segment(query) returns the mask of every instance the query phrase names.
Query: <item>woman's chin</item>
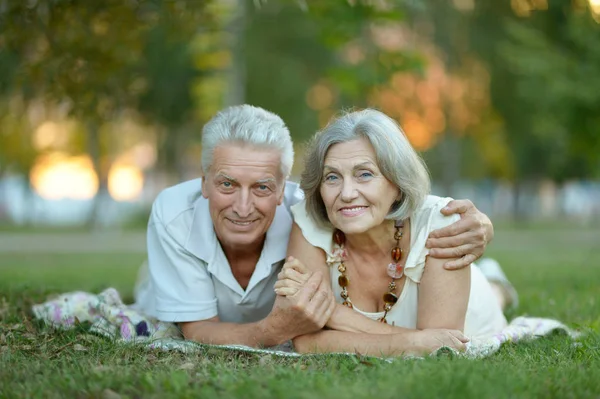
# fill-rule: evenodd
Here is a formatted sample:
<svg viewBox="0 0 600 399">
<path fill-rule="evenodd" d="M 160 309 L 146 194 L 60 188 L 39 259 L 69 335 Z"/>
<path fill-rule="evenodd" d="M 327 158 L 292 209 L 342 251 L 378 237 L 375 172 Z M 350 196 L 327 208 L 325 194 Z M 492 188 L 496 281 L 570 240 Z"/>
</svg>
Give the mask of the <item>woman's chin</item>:
<svg viewBox="0 0 600 399">
<path fill-rule="evenodd" d="M 349 235 L 365 233 L 374 226 L 369 223 L 364 223 L 367 221 L 352 220 L 354 221 L 346 221 L 339 223 L 337 223 L 335 227 L 343 232 L 344 234 Z"/>
</svg>

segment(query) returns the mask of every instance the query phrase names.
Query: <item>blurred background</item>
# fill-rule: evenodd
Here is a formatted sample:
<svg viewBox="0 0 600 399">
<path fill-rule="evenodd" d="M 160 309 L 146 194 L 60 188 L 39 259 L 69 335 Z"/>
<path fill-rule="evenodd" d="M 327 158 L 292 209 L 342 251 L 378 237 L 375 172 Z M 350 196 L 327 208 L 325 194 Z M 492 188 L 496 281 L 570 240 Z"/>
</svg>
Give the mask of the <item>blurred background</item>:
<svg viewBox="0 0 600 399">
<path fill-rule="evenodd" d="M 145 226 L 152 201 L 162 188 L 200 175 L 200 129 L 220 108 L 246 102 L 280 114 L 291 130 L 298 155 L 293 178 L 302 170 L 302 143 L 341 109 L 376 107 L 399 121 L 412 143 L 424 155 L 432 175 L 435 194 L 470 199 L 497 223 L 566 223 L 589 226 L 600 220 L 600 0 L 319 0 L 108 0 L 100 2 L 69 0 L 0 0 L 0 229 L 9 230 L 70 227 L 114 230 Z"/>
</svg>

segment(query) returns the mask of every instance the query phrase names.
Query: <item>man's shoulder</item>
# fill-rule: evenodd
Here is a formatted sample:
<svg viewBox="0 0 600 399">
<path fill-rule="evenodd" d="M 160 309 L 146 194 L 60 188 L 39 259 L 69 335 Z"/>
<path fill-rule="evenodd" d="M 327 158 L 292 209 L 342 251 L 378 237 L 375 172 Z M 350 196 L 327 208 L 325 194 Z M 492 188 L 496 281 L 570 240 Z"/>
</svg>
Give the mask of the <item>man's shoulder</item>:
<svg viewBox="0 0 600 399">
<path fill-rule="evenodd" d="M 153 204 L 153 213 L 161 219 L 164 224 L 168 224 L 183 213 L 189 212 L 191 218 L 196 203 L 202 196 L 202 179 L 198 178 L 192 180 L 186 181 L 162 190 L 158 195 Z"/>
<path fill-rule="evenodd" d="M 298 203 L 304 199 L 304 194 L 300 187 L 298 183 L 288 180 L 285 185 L 284 196 L 284 204 L 289 211 L 292 206 Z"/>
</svg>

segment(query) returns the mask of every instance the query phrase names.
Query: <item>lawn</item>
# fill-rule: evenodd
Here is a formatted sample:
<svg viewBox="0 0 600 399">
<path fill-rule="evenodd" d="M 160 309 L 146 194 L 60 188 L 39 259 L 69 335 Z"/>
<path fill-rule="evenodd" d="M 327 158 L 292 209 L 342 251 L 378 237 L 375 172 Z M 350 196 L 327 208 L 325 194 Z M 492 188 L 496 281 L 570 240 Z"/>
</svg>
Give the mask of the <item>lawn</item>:
<svg viewBox="0 0 600 399">
<path fill-rule="evenodd" d="M 521 306 L 517 313 L 557 318 L 572 326 L 589 332 L 578 343 L 560 334 L 531 342 L 504 346 L 497 354 L 482 360 L 467 360 L 446 355 L 422 360 L 398 360 L 391 362 L 354 356 L 323 356 L 283 359 L 269 355 L 240 353 L 211 349 L 199 355 L 160 352 L 116 344 L 82 331 L 58 332 L 44 328 L 30 318 L 30 304 L 42 301 L 50 294 L 73 290 L 99 291 L 108 286 L 114 286 L 129 300 L 132 296 L 132 287 L 138 267 L 144 257 L 139 253 L 59 254 L 0 253 L 0 398 L 98 397 L 103 398 L 134 397 L 208 397 L 313 398 L 317 397 L 372 398 L 486 397 L 599 398 L 600 394 L 600 252 L 598 230 L 536 230 L 500 230 L 488 253 L 500 260 L 520 292 Z"/>
</svg>

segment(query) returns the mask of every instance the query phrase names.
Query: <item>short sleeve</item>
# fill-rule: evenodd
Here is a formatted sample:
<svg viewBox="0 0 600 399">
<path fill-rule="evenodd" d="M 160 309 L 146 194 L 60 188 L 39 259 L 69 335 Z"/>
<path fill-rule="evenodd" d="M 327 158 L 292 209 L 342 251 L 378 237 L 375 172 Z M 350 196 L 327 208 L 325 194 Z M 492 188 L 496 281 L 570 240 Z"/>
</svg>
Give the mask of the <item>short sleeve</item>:
<svg viewBox="0 0 600 399">
<path fill-rule="evenodd" d="M 434 230 L 448 226 L 459 220 L 460 216 L 456 214 L 446 216 L 441 213 L 441 209 L 447 205 L 453 199 L 448 197 L 443 198 L 435 196 L 428 196 L 424 204 L 411 218 L 411 247 L 405 268 L 405 273 L 407 277 L 416 282 L 419 283 L 424 270 L 427 255 L 429 254 L 429 248 L 426 247 L 426 242 L 430 233 Z"/>
<path fill-rule="evenodd" d="M 318 226 L 309 216 L 306 210 L 306 201 L 303 200 L 290 208 L 295 222 L 301 230 L 304 237 L 311 245 L 322 249 L 329 255 L 331 255 L 332 237 L 333 230 Z"/>
<path fill-rule="evenodd" d="M 153 210 L 148 227 L 147 239 L 149 272 L 155 297 L 155 317 L 162 321 L 171 322 L 183 322 L 205 320 L 217 316 L 217 302 L 212 279 L 203 262 L 186 251 L 169 233 L 154 210 Z"/>
</svg>

